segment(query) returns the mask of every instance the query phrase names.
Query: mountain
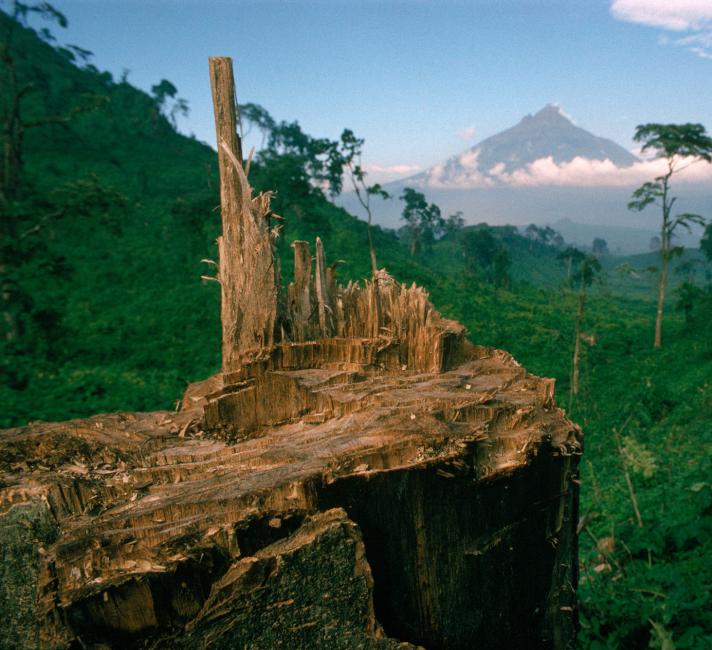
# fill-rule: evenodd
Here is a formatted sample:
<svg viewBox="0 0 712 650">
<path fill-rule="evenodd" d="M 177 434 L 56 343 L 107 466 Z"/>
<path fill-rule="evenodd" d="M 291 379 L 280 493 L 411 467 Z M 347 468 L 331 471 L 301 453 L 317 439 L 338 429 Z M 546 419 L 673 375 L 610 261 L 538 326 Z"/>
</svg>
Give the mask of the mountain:
<svg viewBox="0 0 712 650">
<path fill-rule="evenodd" d="M 633 189 L 658 175 L 660 171 L 656 161 L 642 161 L 612 140 L 595 135 L 576 125 L 555 105 L 549 104 L 535 114 L 525 116 L 519 123 L 416 175 L 386 184 L 385 188 L 393 197 L 399 197 L 404 187 L 413 187 L 424 193 L 429 201 L 437 204 L 445 216 L 460 210 L 468 224 L 485 222 L 495 225 L 549 224 L 562 220 L 593 228 L 598 236 L 607 239 L 611 250 L 623 253 L 646 252 L 650 239 L 650 231 L 657 231 L 659 216 L 652 207 L 640 213 L 628 212 L 627 205 Z M 676 178 L 673 190 L 679 198 L 678 206 L 686 212 L 712 216 L 712 197 L 707 183 Z M 382 201 L 374 199 L 373 212 L 375 223 L 395 229 L 401 226 L 402 203 L 398 200 Z M 354 197 L 346 195 L 340 203 L 353 214 L 361 214 L 360 207 Z M 685 244 L 696 245 L 702 232 L 696 228 Z M 646 232 L 632 234 L 628 229 Z"/>
<path fill-rule="evenodd" d="M 618 167 L 627 167 L 639 160 L 615 142 L 594 135 L 572 123 L 556 105 L 549 104 L 535 114 L 525 116 L 517 125 L 488 138 L 473 147 L 410 179 L 416 185 L 427 187 L 474 187 L 511 182 L 515 173 L 538 161 L 550 159 L 554 165 L 569 163 L 577 158 L 600 161 L 609 161 Z"/>
</svg>

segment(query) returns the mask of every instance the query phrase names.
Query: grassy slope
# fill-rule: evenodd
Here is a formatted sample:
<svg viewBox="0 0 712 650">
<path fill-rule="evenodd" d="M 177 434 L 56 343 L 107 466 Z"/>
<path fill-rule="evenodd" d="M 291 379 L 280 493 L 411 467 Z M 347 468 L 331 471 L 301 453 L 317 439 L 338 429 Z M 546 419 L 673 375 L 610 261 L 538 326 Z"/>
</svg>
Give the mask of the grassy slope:
<svg viewBox="0 0 712 650">
<path fill-rule="evenodd" d="M 219 359 L 218 293 L 214 284 L 200 283 L 201 257 L 215 257 L 214 240 L 219 230 L 214 155 L 208 147 L 175 133 L 146 94 L 95 71 L 78 69 L 28 32 L 20 34 L 26 75 L 39 60 L 48 92 L 29 111 L 66 110 L 81 92 L 108 96 L 106 108 L 77 118 L 68 129 L 53 127 L 35 130 L 27 140 L 27 171 L 39 197 L 71 192 L 76 208 L 52 229 L 51 248 L 66 260 L 70 275 L 57 278 L 50 269 L 27 262 L 25 284 L 37 308 L 53 304 L 59 314 L 50 337 L 21 359 L 28 378 L 22 389 L 0 387 L 1 425 L 36 419 L 59 419 L 110 410 L 167 408 L 179 397 L 186 383 L 216 371 Z M 686 330 L 681 318 L 670 311 L 666 324 L 666 348 L 652 352 L 653 309 L 650 287 L 637 292 L 611 283 L 596 288 L 587 306 L 585 329 L 596 334 L 596 345 L 583 351 L 582 392 L 571 413 L 587 432 L 587 451 L 582 470 L 582 511 L 589 522 L 582 535 L 583 647 L 646 647 L 660 635 L 671 634 L 678 648 L 701 648 L 711 641 L 710 600 L 710 443 L 712 436 L 712 345 L 705 330 Z M 514 291 L 497 291 L 464 275 L 458 243 L 446 239 L 420 260 L 412 260 L 394 234 L 376 231 L 378 258 L 398 279 L 424 284 L 443 313 L 464 322 L 476 342 L 507 348 L 532 372 L 557 378 L 559 401 L 566 405 L 575 298 L 560 288 L 563 275 L 554 250 L 507 234 L 513 265 Z M 286 203 L 280 207 L 287 221 L 280 249 L 288 280 L 289 240 L 322 235 L 329 259 L 342 259 L 341 278 L 366 277 L 369 269 L 365 224 L 325 201 L 311 201 L 305 209 Z M 613 432 L 627 420 L 626 459 L 645 526 L 637 529 Z M 125 196 L 125 206 L 83 209 L 82 202 L 93 192 L 106 196 L 108 189 Z M 613 536 L 613 551 L 603 554 L 593 542 Z M 252 179 L 259 188 L 270 175 L 256 166 Z"/>
</svg>

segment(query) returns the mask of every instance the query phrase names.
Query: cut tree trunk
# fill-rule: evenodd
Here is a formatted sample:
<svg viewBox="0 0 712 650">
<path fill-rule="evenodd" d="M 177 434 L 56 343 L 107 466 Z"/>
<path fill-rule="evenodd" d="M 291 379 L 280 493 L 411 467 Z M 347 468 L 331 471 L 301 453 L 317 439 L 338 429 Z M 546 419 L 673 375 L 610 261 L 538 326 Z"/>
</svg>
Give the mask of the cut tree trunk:
<svg viewBox="0 0 712 650">
<path fill-rule="evenodd" d="M 469 344 L 460 324 L 440 317 L 421 287 L 400 285 L 383 271 L 363 284 L 338 285 L 319 239 L 313 268 L 307 242 L 294 242 L 295 271 L 283 314 L 279 314 L 281 340 L 274 339 L 278 287 L 267 220 L 269 195 L 251 196 L 233 126 L 224 93 L 233 101 L 229 60 L 212 59 L 211 66 L 218 130 L 224 232 L 220 248 L 220 278 L 223 288 L 223 373 L 187 388 L 180 412 L 123 413 L 61 423 L 36 423 L 0 432 L 0 569 L 0 648 L 151 648 L 269 650 L 276 648 L 359 649 L 424 647 L 433 650 L 540 648 L 565 649 L 576 632 L 578 469 L 583 435 L 554 403 L 554 381 L 529 375 L 507 352 Z"/>
<path fill-rule="evenodd" d="M 0 560 L 0 609 L 11 624 L 0 629 L 0 647 L 33 648 L 107 647 L 112 648 L 379 648 L 396 647 L 396 639 L 432 649 L 470 649 L 473 637 L 485 648 L 564 648 L 573 637 L 576 623 L 578 465 L 582 436 L 553 403 L 553 381 L 532 377 L 506 353 L 453 340 L 445 347 L 441 371 L 424 372 L 425 358 L 404 371 L 408 340 L 333 338 L 318 343 L 280 344 L 268 358 L 254 362 L 225 387 L 220 377 L 189 389 L 182 412 L 106 415 L 56 424 L 42 423 L 0 432 L 0 543 L 6 551 Z"/>
</svg>

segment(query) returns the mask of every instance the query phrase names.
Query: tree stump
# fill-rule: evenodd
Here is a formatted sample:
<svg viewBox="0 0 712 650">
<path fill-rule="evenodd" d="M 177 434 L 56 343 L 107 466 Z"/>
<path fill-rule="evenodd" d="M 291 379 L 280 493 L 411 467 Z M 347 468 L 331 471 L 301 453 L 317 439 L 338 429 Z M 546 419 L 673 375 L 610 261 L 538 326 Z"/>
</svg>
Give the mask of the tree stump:
<svg viewBox="0 0 712 650">
<path fill-rule="evenodd" d="M 469 343 L 460 324 L 440 317 L 421 287 L 401 285 L 383 271 L 363 284 L 338 285 L 319 239 L 313 264 L 308 242 L 294 242 L 295 279 L 281 299 L 272 249 L 268 195 L 252 196 L 239 152 L 227 133 L 220 166 L 231 178 L 224 182 L 223 208 L 239 212 L 228 216 L 219 253 L 223 303 L 223 373 L 187 388 L 180 412 L 122 413 L 60 423 L 37 423 L 0 432 L 0 606 L 6 623 L 0 630 L 0 648 L 213 648 L 222 649 L 426 647 L 430 650 L 566 648 L 576 629 L 578 467 L 583 435 L 554 403 L 554 381 L 531 376 L 506 352 Z M 231 113 L 218 92 L 216 113 Z"/>
</svg>

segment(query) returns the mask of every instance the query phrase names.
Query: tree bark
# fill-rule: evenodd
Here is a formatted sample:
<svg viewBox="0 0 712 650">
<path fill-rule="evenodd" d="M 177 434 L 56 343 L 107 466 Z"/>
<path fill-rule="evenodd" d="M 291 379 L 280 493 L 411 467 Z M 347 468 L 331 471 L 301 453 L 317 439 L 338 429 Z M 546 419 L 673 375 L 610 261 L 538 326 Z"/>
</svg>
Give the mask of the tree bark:
<svg viewBox="0 0 712 650">
<path fill-rule="evenodd" d="M 570 399 L 569 408 L 571 408 L 573 402 L 573 398 L 579 393 L 579 361 L 580 357 L 581 327 L 583 318 L 585 298 L 585 289 L 582 288 L 578 297 L 578 304 L 575 328 L 575 338 L 571 377 Z"/>
<path fill-rule="evenodd" d="M 662 257 L 661 270 L 659 275 L 658 288 L 658 299 L 656 317 L 654 348 L 660 348 L 662 344 L 662 320 L 663 316 L 666 287 L 666 282 L 669 262 L 667 252 Z"/>
<path fill-rule="evenodd" d="M 275 279 L 275 269 L 269 225 L 269 195 L 262 195 L 253 199 L 242 165 L 243 160 L 241 142 L 236 130 L 236 94 L 231 59 L 227 57 L 211 57 L 210 62 L 210 74 L 216 127 L 221 199 L 222 235 L 219 239 L 219 278 L 221 286 L 222 354 L 223 373 L 238 369 L 245 358 L 259 354 L 260 349 L 273 345 L 277 306 L 277 287 Z"/>
<path fill-rule="evenodd" d="M 317 236 L 316 244 L 315 290 L 320 333 L 321 338 L 327 338 L 333 336 L 333 311 L 332 297 L 329 293 L 329 289 L 326 276 L 326 265 L 324 249 L 321 239 Z"/>
<path fill-rule="evenodd" d="M 377 262 L 374 244 L 373 244 L 371 223 L 372 217 L 371 212 L 369 208 L 367 208 L 368 218 L 367 226 L 367 230 L 371 263 L 372 271 L 372 275 L 375 279 L 378 269 L 377 266 Z"/>
<path fill-rule="evenodd" d="M 668 177 L 663 179 L 663 221 L 661 229 L 661 246 L 660 250 L 661 258 L 661 267 L 658 280 L 658 298 L 656 316 L 654 344 L 654 348 L 660 348 L 662 344 L 662 324 L 668 267 L 669 261 L 670 237 L 668 230 L 668 225 L 672 203 L 668 201 Z"/>
</svg>

